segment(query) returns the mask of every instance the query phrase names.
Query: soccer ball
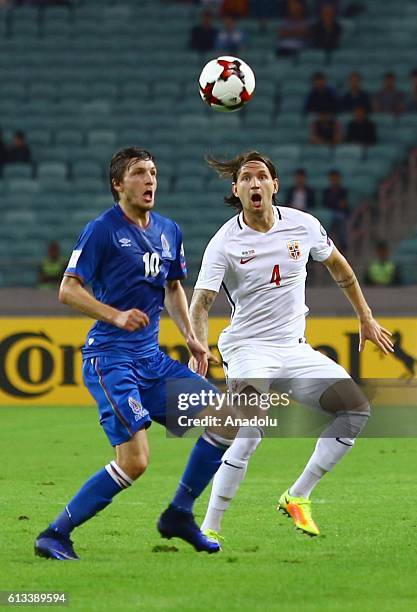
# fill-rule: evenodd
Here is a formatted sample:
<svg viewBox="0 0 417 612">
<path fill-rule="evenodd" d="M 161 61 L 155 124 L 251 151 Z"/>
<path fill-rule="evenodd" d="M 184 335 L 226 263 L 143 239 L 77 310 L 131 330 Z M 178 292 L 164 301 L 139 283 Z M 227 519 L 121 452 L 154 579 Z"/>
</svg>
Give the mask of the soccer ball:
<svg viewBox="0 0 417 612">
<path fill-rule="evenodd" d="M 232 56 L 223 56 L 216 59 L 209 61 L 204 67 L 199 78 L 200 94 L 203 100 L 213 109 L 222 112 L 232 112 L 241 109 L 253 96 L 255 89 L 255 76 L 250 66 L 240 59 Z"/>
</svg>

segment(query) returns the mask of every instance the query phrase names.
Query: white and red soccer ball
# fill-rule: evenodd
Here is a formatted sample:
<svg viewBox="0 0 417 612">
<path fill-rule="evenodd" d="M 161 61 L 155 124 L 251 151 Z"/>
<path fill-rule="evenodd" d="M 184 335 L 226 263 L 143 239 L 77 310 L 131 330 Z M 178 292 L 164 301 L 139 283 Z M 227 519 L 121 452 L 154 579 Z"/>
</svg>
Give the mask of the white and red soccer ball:
<svg viewBox="0 0 417 612">
<path fill-rule="evenodd" d="M 232 56 L 223 56 L 216 59 L 209 61 L 204 67 L 199 78 L 200 94 L 202 98 L 212 109 L 223 112 L 231 112 L 236 111 L 243 107 L 253 96 L 255 89 L 255 76 L 250 66 L 240 59 Z"/>
</svg>

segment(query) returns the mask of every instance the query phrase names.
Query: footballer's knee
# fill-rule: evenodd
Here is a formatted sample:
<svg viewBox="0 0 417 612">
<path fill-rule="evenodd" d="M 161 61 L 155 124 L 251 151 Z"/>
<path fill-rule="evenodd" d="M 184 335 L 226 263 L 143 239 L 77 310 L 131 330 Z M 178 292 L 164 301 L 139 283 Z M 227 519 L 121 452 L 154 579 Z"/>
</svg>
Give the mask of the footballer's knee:
<svg viewBox="0 0 417 612">
<path fill-rule="evenodd" d="M 119 458 L 117 462 L 120 468 L 133 480 L 137 479 L 146 471 L 149 461 L 148 455 L 144 453 L 140 453 L 127 457 Z"/>
<path fill-rule="evenodd" d="M 129 441 L 116 447 L 116 453 L 117 463 L 122 470 L 126 473 L 128 477 L 135 481 L 138 478 L 145 472 L 149 462 L 149 449 L 145 431 L 141 430 L 134 435 Z"/>
<path fill-rule="evenodd" d="M 337 382 L 328 388 L 323 394 L 320 399 L 320 404 L 323 410 L 331 414 L 337 415 L 344 412 L 349 413 L 353 413 L 361 415 L 365 418 L 369 418 L 371 411 L 369 401 L 360 388 L 353 380 L 349 378 Z"/>
</svg>

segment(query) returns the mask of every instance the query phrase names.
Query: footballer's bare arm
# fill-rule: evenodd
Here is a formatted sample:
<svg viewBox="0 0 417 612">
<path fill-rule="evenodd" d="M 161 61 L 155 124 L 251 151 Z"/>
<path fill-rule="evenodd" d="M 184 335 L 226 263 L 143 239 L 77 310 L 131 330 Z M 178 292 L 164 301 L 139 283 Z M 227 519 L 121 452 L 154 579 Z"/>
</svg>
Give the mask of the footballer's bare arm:
<svg viewBox="0 0 417 612">
<path fill-rule="evenodd" d="M 82 282 L 77 276 L 65 275 L 61 283 L 59 291 L 59 301 L 69 306 L 91 317 L 91 318 L 105 322 L 130 332 L 144 327 L 149 324 L 149 318 L 145 313 L 137 309 L 130 309 L 126 311 L 121 311 L 99 301 L 94 298 L 83 286 Z"/>
<path fill-rule="evenodd" d="M 393 351 L 393 345 L 390 337 L 392 333 L 380 326 L 378 322 L 374 319 L 371 309 L 367 303 L 355 274 L 349 263 L 335 246 L 329 258 L 323 262 L 330 274 L 349 300 L 355 311 L 360 322 L 360 338 L 359 351 L 363 350 L 367 339 L 372 342 L 386 354 Z"/>
<path fill-rule="evenodd" d="M 206 349 L 208 352 L 208 313 L 217 296 L 217 292 L 212 290 L 204 289 L 196 289 L 193 294 L 190 309 L 190 315 L 191 323 L 197 338 Z"/>
<path fill-rule="evenodd" d="M 189 315 L 187 298 L 184 290 L 181 284 L 180 280 L 172 280 L 167 282 L 165 296 L 165 306 L 170 316 L 174 321 L 184 337 L 188 348 L 191 354 L 191 358 L 193 365 L 193 370 L 203 376 L 206 375 L 208 367 L 208 356 L 205 347 L 199 342 L 195 333 L 192 327 Z"/>
</svg>

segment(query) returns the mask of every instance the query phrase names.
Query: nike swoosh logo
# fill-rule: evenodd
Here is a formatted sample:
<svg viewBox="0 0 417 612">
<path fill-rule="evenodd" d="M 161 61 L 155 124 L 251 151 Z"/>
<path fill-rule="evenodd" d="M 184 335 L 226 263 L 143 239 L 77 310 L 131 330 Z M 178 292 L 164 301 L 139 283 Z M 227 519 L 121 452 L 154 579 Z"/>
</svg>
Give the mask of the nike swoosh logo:
<svg viewBox="0 0 417 612">
<path fill-rule="evenodd" d="M 242 257 L 240 260 L 240 264 L 245 264 L 249 262 L 255 258 L 257 256 L 253 256 L 253 257 L 243 259 Z"/>
<path fill-rule="evenodd" d="M 228 462 L 228 460 L 225 460 L 224 463 L 225 464 L 236 469 L 243 469 L 242 467 L 234 465 L 233 464 Z"/>
</svg>

